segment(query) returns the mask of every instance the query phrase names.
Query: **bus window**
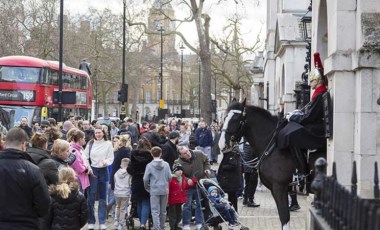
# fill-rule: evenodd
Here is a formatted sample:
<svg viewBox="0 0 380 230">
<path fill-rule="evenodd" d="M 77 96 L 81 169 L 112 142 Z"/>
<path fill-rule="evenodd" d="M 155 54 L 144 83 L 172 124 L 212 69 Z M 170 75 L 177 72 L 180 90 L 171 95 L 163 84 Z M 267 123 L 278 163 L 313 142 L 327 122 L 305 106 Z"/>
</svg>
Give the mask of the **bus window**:
<svg viewBox="0 0 380 230">
<path fill-rule="evenodd" d="M 50 84 L 54 85 L 58 85 L 58 71 L 51 70 L 50 73 Z"/>
<path fill-rule="evenodd" d="M 0 81 L 3 82 L 11 82 L 32 83 L 37 83 L 39 82 L 39 78 L 42 72 L 42 68 L 38 68 L 20 67 L 15 67 L 3 66 L 1 67 L 0 68 L 1 76 Z"/>
</svg>

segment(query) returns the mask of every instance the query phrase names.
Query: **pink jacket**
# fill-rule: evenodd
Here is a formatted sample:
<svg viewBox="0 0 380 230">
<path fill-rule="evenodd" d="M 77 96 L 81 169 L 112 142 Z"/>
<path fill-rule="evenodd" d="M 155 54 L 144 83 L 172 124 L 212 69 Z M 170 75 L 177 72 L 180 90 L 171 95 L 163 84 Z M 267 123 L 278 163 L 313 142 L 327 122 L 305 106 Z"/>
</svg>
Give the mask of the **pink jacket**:
<svg viewBox="0 0 380 230">
<path fill-rule="evenodd" d="M 76 173 L 79 180 L 81 184 L 82 189 L 84 192 L 86 188 L 90 186 L 89 177 L 87 173 L 87 168 L 86 161 L 83 156 L 82 153 L 83 149 L 81 145 L 77 144 L 78 143 L 71 142 L 70 145 L 70 152 L 74 150 L 75 150 L 76 158 L 76 159 L 72 165 L 71 166 L 74 170 Z"/>
</svg>

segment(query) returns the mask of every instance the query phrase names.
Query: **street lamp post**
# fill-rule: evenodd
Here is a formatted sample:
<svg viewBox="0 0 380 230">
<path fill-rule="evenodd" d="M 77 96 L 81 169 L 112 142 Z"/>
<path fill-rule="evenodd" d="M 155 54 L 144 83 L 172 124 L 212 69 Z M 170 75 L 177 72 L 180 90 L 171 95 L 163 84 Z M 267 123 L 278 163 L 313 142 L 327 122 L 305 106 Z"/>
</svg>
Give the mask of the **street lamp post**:
<svg viewBox="0 0 380 230">
<path fill-rule="evenodd" d="M 60 3 L 60 22 L 59 41 L 59 63 L 58 82 L 59 86 L 58 97 L 58 105 L 59 103 L 58 112 L 58 122 L 63 121 L 62 112 L 63 114 L 62 107 L 62 97 L 63 83 L 62 79 L 63 59 L 63 20 L 64 4 L 64 0 L 61 0 Z"/>
<path fill-rule="evenodd" d="M 163 33 L 164 29 L 161 24 L 158 24 L 159 28 L 156 30 L 160 31 L 160 71 L 159 76 L 161 84 L 160 87 L 160 104 L 159 108 L 162 109 L 163 109 L 164 104 L 163 101 Z M 159 115 L 160 117 L 160 114 Z"/>
<path fill-rule="evenodd" d="M 183 115 L 183 51 L 185 48 L 182 43 L 180 47 L 181 51 L 181 81 L 180 85 L 181 83 L 180 94 L 180 109 L 181 119 Z"/>
<path fill-rule="evenodd" d="M 310 89 L 308 83 L 308 74 L 311 68 L 311 32 L 312 14 L 311 9 L 312 11 L 312 3 L 310 0 L 310 6 L 309 4 L 308 11 L 302 17 L 300 20 L 302 24 L 303 39 L 307 43 L 306 47 L 307 51 L 306 52 L 306 56 L 305 60 L 307 64 L 304 65 L 304 71 L 302 74 L 302 81 L 300 85 L 300 90 L 296 90 L 296 94 L 298 91 L 297 99 L 298 99 L 296 104 L 300 107 L 297 108 L 302 108 L 309 102 L 310 98 Z"/>
</svg>

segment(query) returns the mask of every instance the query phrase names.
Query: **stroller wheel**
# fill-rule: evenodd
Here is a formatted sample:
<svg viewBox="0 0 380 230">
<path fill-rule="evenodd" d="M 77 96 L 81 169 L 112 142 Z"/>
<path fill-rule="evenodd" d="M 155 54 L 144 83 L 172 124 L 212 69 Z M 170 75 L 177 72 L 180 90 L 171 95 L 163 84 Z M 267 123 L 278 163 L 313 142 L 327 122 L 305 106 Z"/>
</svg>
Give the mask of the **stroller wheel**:
<svg viewBox="0 0 380 230">
<path fill-rule="evenodd" d="M 201 227 L 200 230 L 209 230 L 208 226 L 205 225 Z"/>
</svg>

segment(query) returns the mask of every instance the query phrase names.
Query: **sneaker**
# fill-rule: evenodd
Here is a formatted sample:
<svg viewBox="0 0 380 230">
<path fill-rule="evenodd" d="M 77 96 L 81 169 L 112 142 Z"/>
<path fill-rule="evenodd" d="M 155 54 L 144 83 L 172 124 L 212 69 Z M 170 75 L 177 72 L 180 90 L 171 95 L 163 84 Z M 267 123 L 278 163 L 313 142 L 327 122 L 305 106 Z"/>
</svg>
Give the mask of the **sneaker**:
<svg viewBox="0 0 380 230">
<path fill-rule="evenodd" d="M 199 230 L 202 228 L 202 224 L 196 224 L 196 229 Z"/>
<path fill-rule="evenodd" d="M 87 228 L 88 226 L 88 230 L 93 230 L 94 228 L 94 224 L 88 224 Z"/>
<path fill-rule="evenodd" d="M 139 229 L 140 230 L 146 230 L 146 227 L 143 225 L 141 225 Z"/>
<path fill-rule="evenodd" d="M 120 223 L 116 220 L 113 225 L 115 228 L 118 228 L 119 224 Z"/>
<path fill-rule="evenodd" d="M 190 225 L 184 225 L 182 229 L 185 230 L 190 230 Z"/>
<path fill-rule="evenodd" d="M 289 211 L 296 211 L 300 209 L 300 206 L 297 204 L 293 205 L 292 204 L 289 208 Z"/>
<path fill-rule="evenodd" d="M 100 226 L 99 226 L 101 230 L 106 230 L 107 228 L 106 224 L 100 224 Z"/>
</svg>

